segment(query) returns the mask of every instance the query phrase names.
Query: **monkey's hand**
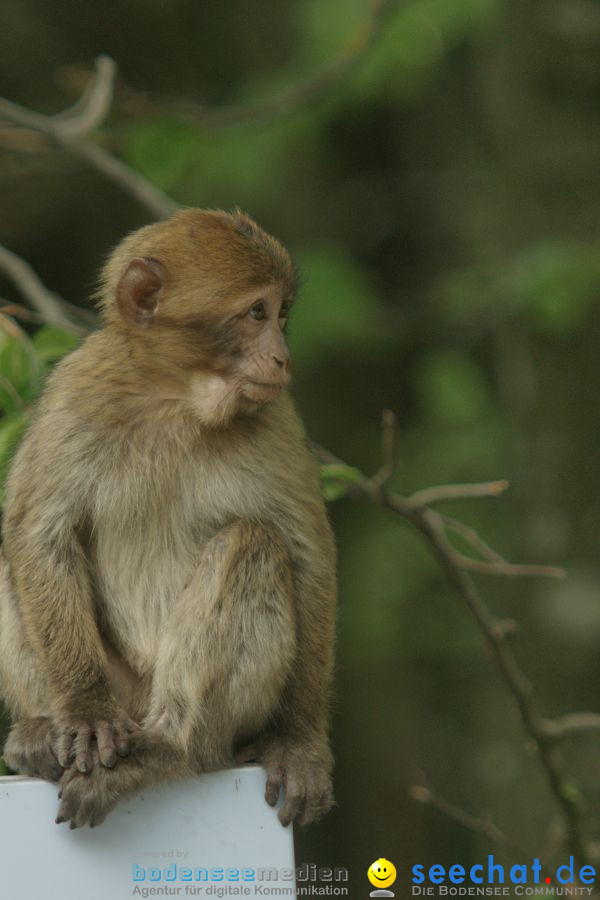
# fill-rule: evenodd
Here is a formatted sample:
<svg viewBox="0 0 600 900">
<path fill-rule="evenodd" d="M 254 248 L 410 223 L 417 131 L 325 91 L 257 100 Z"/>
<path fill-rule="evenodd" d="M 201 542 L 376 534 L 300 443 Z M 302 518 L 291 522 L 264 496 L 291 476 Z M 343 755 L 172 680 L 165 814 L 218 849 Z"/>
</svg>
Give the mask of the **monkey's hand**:
<svg viewBox="0 0 600 900">
<path fill-rule="evenodd" d="M 296 818 L 301 826 L 319 820 L 331 808 L 334 802 L 331 777 L 332 757 L 326 738 L 313 741 L 284 735 L 268 737 L 254 744 L 243 748 L 237 755 L 237 762 L 259 761 L 267 773 L 265 799 L 270 806 L 276 806 L 282 787 L 285 792 L 284 800 L 278 815 L 280 822 L 286 827 Z"/>
<path fill-rule="evenodd" d="M 131 735 L 140 730 L 140 726 L 135 723 L 124 710 L 108 710 L 100 711 L 96 716 L 84 718 L 70 716 L 57 720 L 55 724 L 56 737 L 54 747 L 55 754 L 61 766 L 66 770 L 73 762 L 76 769 L 83 774 L 91 772 L 98 760 L 105 768 L 113 768 L 119 757 L 128 756 Z"/>
</svg>

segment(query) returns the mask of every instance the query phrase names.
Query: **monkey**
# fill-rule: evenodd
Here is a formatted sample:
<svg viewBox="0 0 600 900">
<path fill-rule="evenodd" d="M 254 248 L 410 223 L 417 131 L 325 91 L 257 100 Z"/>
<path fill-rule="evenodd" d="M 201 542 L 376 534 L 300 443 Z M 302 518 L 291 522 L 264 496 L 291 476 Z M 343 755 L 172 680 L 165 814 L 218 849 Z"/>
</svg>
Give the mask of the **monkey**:
<svg viewBox="0 0 600 900">
<path fill-rule="evenodd" d="M 52 370 L 7 477 L 0 560 L 0 693 L 14 721 L 3 753 L 10 768 L 60 783 L 57 823 L 68 822 L 71 828 L 99 825 L 120 799 L 143 787 L 251 761 L 260 762 L 266 771 L 265 798 L 284 824 L 314 822 L 332 807 L 332 757 L 329 734 L 336 606 L 336 550 L 320 487 L 318 469 L 289 391 L 291 365 L 285 330 L 299 282 L 295 265 L 282 245 L 243 213 L 187 208 L 125 236 L 104 265 L 97 294 L 102 324 Z"/>
</svg>

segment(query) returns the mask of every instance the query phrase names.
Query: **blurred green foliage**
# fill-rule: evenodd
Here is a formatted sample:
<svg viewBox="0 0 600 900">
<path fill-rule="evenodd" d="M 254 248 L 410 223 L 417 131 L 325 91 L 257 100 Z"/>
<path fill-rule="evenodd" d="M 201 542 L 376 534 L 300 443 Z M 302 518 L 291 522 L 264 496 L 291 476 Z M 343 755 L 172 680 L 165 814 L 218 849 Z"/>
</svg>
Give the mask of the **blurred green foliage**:
<svg viewBox="0 0 600 900">
<path fill-rule="evenodd" d="M 0 410 L 2 414 L 0 421 L 0 503 L 4 496 L 4 486 L 11 459 L 28 423 L 29 408 L 36 398 L 42 386 L 44 377 L 52 365 L 77 345 L 78 340 L 73 334 L 52 326 L 42 326 L 31 338 L 15 322 L 4 317 L 0 321 Z"/>
<path fill-rule="evenodd" d="M 490 846 L 409 800 L 407 786 L 427 774 L 441 794 L 472 812 L 494 809 L 498 824 L 529 847 L 545 845 L 556 814 L 475 629 L 417 534 L 385 512 L 344 498 L 349 483 L 380 466 L 380 410 L 392 407 L 400 420 L 400 465 L 393 487 L 405 494 L 434 483 L 509 478 L 513 492 L 501 499 L 449 507 L 510 559 L 568 566 L 569 587 L 537 581 L 481 582 L 493 609 L 522 623 L 514 644 L 547 715 L 598 705 L 600 693 L 599 534 L 600 255 L 598 251 L 600 36 L 598 4 L 579 0 L 410 0 L 400 4 L 364 61 L 316 102 L 271 121 L 207 130 L 173 116 L 117 113 L 100 140 L 184 205 L 245 208 L 289 246 L 301 267 L 304 282 L 289 325 L 295 367 L 294 392 L 311 437 L 345 462 L 322 467 L 323 487 L 338 536 L 340 599 L 335 738 L 339 808 L 316 830 L 300 836 L 298 859 L 365 868 L 379 854 L 405 861 L 476 862 Z M 367 14 L 367 0 L 234 1 L 216 6 L 181 0 L 147 6 L 142 17 L 131 0 L 106 0 L 99 18 L 74 16 L 68 0 L 47 4 L 5 0 L 6 27 L 0 34 L 0 75 L 15 99 L 53 111 L 64 107 L 64 89 L 52 76 L 63 66 L 105 51 L 117 58 L 125 83 L 210 104 L 253 102 L 287 87 L 332 59 Z M 32 262 L 52 288 L 83 303 L 102 258 L 126 231 L 147 221 L 136 204 L 69 160 L 3 152 L 6 191 L 3 241 Z M 72 335 L 28 328 L 0 336 L 0 480 L 50 366 L 74 345 Z M 596 743 L 565 748 L 589 796 L 590 827 L 600 834 L 600 772 Z M 36 72 L 15 49 L 14 30 L 36 43 Z M 367 891 L 365 879 L 357 873 L 352 895 Z"/>
</svg>

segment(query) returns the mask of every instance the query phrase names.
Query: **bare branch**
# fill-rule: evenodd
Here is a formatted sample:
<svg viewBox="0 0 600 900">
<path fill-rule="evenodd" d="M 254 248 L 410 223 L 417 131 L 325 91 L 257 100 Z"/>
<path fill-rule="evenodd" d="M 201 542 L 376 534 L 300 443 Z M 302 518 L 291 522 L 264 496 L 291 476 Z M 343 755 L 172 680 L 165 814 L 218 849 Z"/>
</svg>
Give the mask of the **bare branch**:
<svg viewBox="0 0 600 900">
<path fill-rule="evenodd" d="M 387 409 L 382 412 L 382 453 L 383 463 L 379 471 L 372 477 L 372 481 L 382 489 L 386 487 L 396 473 L 398 462 L 398 449 L 397 445 L 398 432 L 396 416 L 391 410 Z"/>
<path fill-rule="evenodd" d="M 455 588 L 465 602 L 487 641 L 498 669 L 519 710 L 524 731 L 532 740 L 537 750 L 538 758 L 552 792 L 562 812 L 566 827 L 569 845 L 575 858 L 584 864 L 590 859 L 585 839 L 579 798 L 564 770 L 563 765 L 548 739 L 532 696 L 532 688 L 507 643 L 502 629 L 498 629 L 496 619 L 488 609 L 464 567 L 448 551 L 448 543 L 440 535 L 430 510 L 420 509 L 411 518 L 412 522 L 429 542 Z"/>
<path fill-rule="evenodd" d="M 495 575 L 513 577 L 548 577 L 561 579 L 567 576 L 564 569 L 556 567 L 540 565 L 525 565 L 506 563 L 494 563 L 473 559 L 453 550 L 454 559 L 462 568 L 481 573 Z"/>
<path fill-rule="evenodd" d="M 162 218 L 170 216 L 177 208 L 176 203 L 162 191 L 129 166 L 89 138 L 89 134 L 100 127 L 110 112 L 116 75 L 116 63 L 106 55 L 97 58 L 95 76 L 75 104 L 61 113 L 50 116 L 37 113 L 0 97 L 0 120 L 43 136 L 94 168 L 130 194 L 155 217 Z M 400 0 L 371 0 L 371 14 L 350 38 L 337 57 L 299 83 L 278 94 L 255 103 L 212 110 L 192 102 L 183 103 L 175 99 L 149 99 L 130 88 L 125 90 L 131 112 L 140 111 L 144 114 L 160 109 L 186 118 L 205 128 L 223 128 L 273 119 L 307 105 L 348 76 L 365 55 L 381 32 L 389 14 L 399 6 Z"/>
<path fill-rule="evenodd" d="M 100 114 L 108 115 L 115 72 L 114 63 L 106 57 L 101 57 L 97 64 L 96 86 L 88 92 L 86 105 L 73 115 L 74 106 L 63 115 L 47 116 L 29 110 L 4 98 L 0 98 L 0 120 L 43 134 L 74 156 L 81 159 L 114 182 L 135 198 L 156 217 L 161 218 L 169 216 L 177 209 L 177 205 L 163 192 L 125 163 L 85 136 L 85 127 L 94 130 L 101 124 Z"/>
<path fill-rule="evenodd" d="M 505 479 L 491 482 L 470 484 L 445 485 L 433 487 L 418 491 L 406 498 L 406 502 L 414 509 L 433 505 L 445 501 L 463 500 L 498 496 L 508 490 L 509 484 Z"/>
<path fill-rule="evenodd" d="M 513 841 L 488 819 L 477 818 L 439 796 L 428 788 L 415 785 L 409 789 L 409 796 L 417 802 L 431 806 L 450 819 L 468 830 L 479 835 L 511 852 L 516 854 L 520 857 L 527 857 L 531 855 L 522 847 Z"/>
<path fill-rule="evenodd" d="M 277 94 L 251 103 L 212 109 L 196 102 L 161 96 L 147 96 L 127 87 L 130 111 L 134 114 L 160 111 L 173 114 L 206 130 L 213 130 L 250 125 L 273 120 L 306 107 L 345 80 L 361 62 L 382 32 L 389 17 L 400 5 L 401 0 L 370 0 L 371 11 L 366 19 L 349 38 L 346 44 L 333 59 L 300 81 Z"/>
<path fill-rule="evenodd" d="M 105 55 L 98 57 L 95 62 L 95 75 L 88 83 L 78 100 L 73 106 L 54 116 L 54 120 L 60 121 L 62 134 L 71 140 L 88 135 L 102 125 L 109 114 L 111 108 L 117 69 L 115 62 L 109 57 Z"/>
<path fill-rule="evenodd" d="M 444 514 L 439 514 L 446 528 L 460 535 L 478 552 L 488 561 L 504 565 L 507 561 L 484 541 L 478 534 L 475 529 L 451 517 Z"/>
<path fill-rule="evenodd" d="M 157 218 L 167 218 L 177 210 L 177 204 L 162 191 L 121 160 L 114 156 L 92 141 L 79 139 L 64 146 L 74 155 L 85 161 L 137 199 L 139 203 Z"/>
<path fill-rule="evenodd" d="M 506 638 L 514 629 L 511 624 L 496 618 L 484 603 L 467 570 L 474 569 L 490 574 L 531 574 L 557 575 L 563 573 L 551 567 L 511 566 L 486 545 L 485 555 L 493 557 L 494 561 L 484 562 L 464 557 L 449 542 L 446 529 L 449 525 L 440 514 L 428 507 L 428 503 L 498 495 L 508 487 L 506 480 L 472 485 L 445 485 L 420 491 L 406 498 L 382 489 L 377 477 L 371 478 L 363 475 L 347 488 L 346 495 L 363 498 L 389 509 L 413 525 L 427 541 L 456 591 L 462 598 L 485 638 L 496 666 L 519 711 L 524 732 L 532 741 L 537 751 L 539 762 L 565 823 L 568 845 L 580 865 L 589 861 L 590 855 L 583 825 L 580 799 L 554 747 L 555 736 L 550 725 L 542 719 L 533 698 L 532 687 L 508 645 Z M 320 456 L 329 462 L 344 463 L 331 454 L 315 448 Z M 460 529 L 472 539 L 476 533 Z M 555 732 L 560 729 L 558 724 L 553 723 Z M 562 727 L 563 732 L 573 730 Z"/>
<path fill-rule="evenodd" d="M 600 714 L 588 712 L 568 714 L 553 720 L 546 720 L 541 724 L 548 740 L 552 741 L 556 741 L 571 737 L 598 734 L 600 733 Z"/>
</svg>

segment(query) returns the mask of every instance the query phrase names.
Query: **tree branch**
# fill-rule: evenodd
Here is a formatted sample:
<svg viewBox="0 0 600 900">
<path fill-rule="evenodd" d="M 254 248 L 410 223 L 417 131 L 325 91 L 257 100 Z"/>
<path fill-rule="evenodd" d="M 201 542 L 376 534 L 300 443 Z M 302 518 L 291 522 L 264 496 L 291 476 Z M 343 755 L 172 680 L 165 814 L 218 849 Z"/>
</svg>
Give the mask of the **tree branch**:
<svg viewBox="0 0 600 900">
<path fill-rule="evenodd" d="M 600 714 L 589 712 L 579 713 L 567 714 L 554 720 L 547 720 L 542 723 L 543 728 L 549 741 L 558 741 L 570 737 L 600 734 Z"/>
<path fill-rule="evenodd" d="M 350 497 L 366 499 L 392 511 L 414 526 L 425 539 L 447 575 L 450 582 L 463 600 L 484 636 L 501 677 L 519 711 L 523 729 L 536 748 L 540 765 L 563 818 L 571 851 L 581 866 L 590 860 L 583 824 L 580 798 L 565 770 L 554 744 L 558 736 L 581 731 L 581 718 L 568 717 L 553 724 L 541 718 L 534 701 L 532 687 L 507 643 L 506 639 L 514 627 L 507 628 L 505 622 L 496 618 L 485 604 L 467 570 L 472 569 L 494 575 L 539 575 L 562 576 L 562 570 L 549 567 L 511 565 L 480 541 L 476 533 L 462 526 L 458 530 L 456 520 L 448 520 L 427 505 L 448 500 L 459 500 L 498 495 L 508 487 L 507 481 L 500 481 L 471 485 L 446 485 L 427 489 L 405 497 L 388 490 L 379 473 L 389 470 L 389 462 L 384 461 L 383 467 L 372 479 L 356 470 L 356 477 L 348 483 L 340 482 L 344 492 Z M 453 548 L 447 536 L 447 528 L 461 532 L 477 550 L 488 558 L 487 562 L 466 557 Z M 315 447 L 318 456 L 327 464 L 346 465 L 328 451 Z M 600 716 L 591 718 L 587 714 L 585 731 L 589 731 L 592 721 L 600 727 Z M 389 445 L 389 437 L 384 435 L 384 446 Z"/>
<path fill-rule="evenodd" d="M 99 126 L 109 113 L 116 67 L 113 61 L 101 56 L 96 63 L 96 77 L 94 82 L 75 105 L 61 114 L 48 116 L 31 111 L 4 98 L 0 98 L 0 120 L 43 134 L 56 144 L 94 168 L 133 196 L 154 216 L 159 218 L 168 217 L 177 209 L 177 205 L 168 196 L 133 169 L 85 136 Z"/>
<path fill-rule="evenodd" d="M 109 56 L 103 55 L 97 58 L 95 62 L 95 76 L 88 82 L 81 95 L 73 106 L 54 116 L 55 121 L 60 122 L 62 133 L 72 139 L 86 136 L 101 126 L 109 114 L 112 105 L 117 69 L 116 63 Z"/>
<path fill-rule="evenodd" d="M 475 484 L 457 484 L 437 486 L 417 491 L 405 499 L 408 505 L 415 510 L 424 507 L 447 501 L 474 499 L 498 496 L 507 490 L 509 486 L 508 482 L 504 480 Z"/>
<path fill-rule="evenodd" d="M 526 858 L 531 855 L 522 847 L 513 841 L 488 819 L 478 818 L 455 806 L 436 794 L 430 789 L 419 785 L 415 785 L 409 789 L 409 796 L 417 802 L 431 806 L 450 819 L 473 833 L 477 834 L 513 853 Z"/>
<path fill-rule="evenodd" d="M 107 56 L 99 56 L 95 64 L 95 75 L 76 103 L 61 113 L 50 116 L 39 114 L 0 97 L 0 120 L 43 136 L 95 169 L 131 195 L 156 218 L 165 218 L 176 212 L 177 204 L 162 191 L 129 166 L 89 138 L 89 134 L 101 126 L 110 112 L 117 70 L 115 62 Z M 271 120 L 308 105 L 346 77 L 358 65 L 382 31 L 388 16 L 399 6 L 400 0 L 371 0 L 371 13 L 350 38 L 346 45 L 334 59 L 300 82 L 272 97 L 253 103 L 212 110 L 193 102 L 182 102 L 176 99 L 150 99 L 130 88 L 125 88 L 130 107 L 145 114 L 159 110 L 181 116 L 204 128 L 217 129 Z"/>
</svg>

